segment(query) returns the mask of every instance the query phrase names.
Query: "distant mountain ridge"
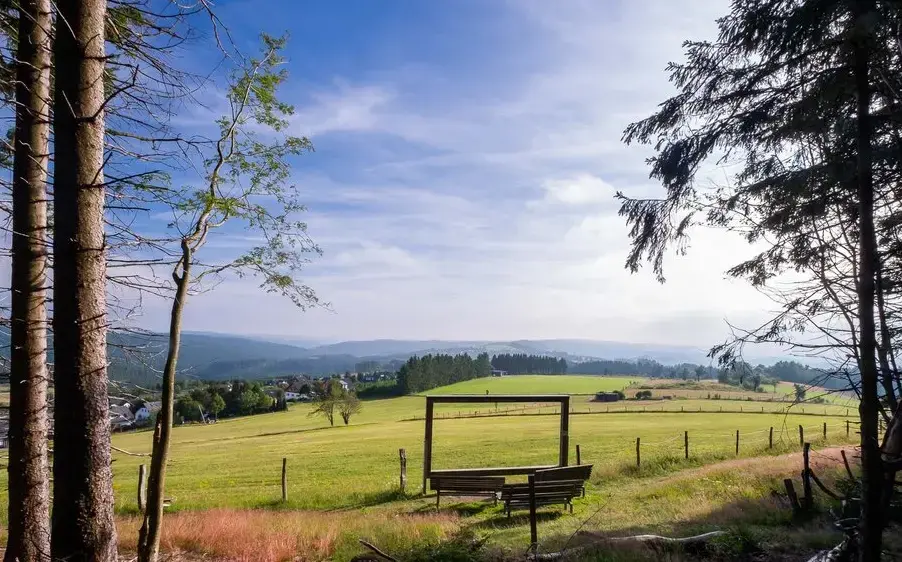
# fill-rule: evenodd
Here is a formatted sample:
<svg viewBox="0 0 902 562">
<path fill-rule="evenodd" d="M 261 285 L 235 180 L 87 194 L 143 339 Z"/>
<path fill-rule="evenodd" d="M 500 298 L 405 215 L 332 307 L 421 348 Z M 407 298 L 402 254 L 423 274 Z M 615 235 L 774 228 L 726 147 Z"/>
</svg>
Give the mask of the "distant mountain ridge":
<svg viewBox="0 0 902 562">
<path fill-rule="evenodd" d="M 707 364 L 706 350 L 695 347 L 572 339 L 493 341 L 465 340 L 456 341 L 384 339 L 340 342 L 306 347 L 283 342 L 304 340 L 273 336 L 282 341 L 267 341 L 264 336 L 247 336 L 201 332 L 183 332 L 178 366 L 182 376 L 208 380 L 265 378 L 303 373 L 318 376 L 355 370 L 358 362 L 375 361 L 386 364 L 404 361 L 413 355 L 440 354 L 543 354 L 565 359 L 570 363 L 572 372 L 578 372 L 578 363 L 594 359 L 621 360 L 651 359 L 666 365 L 685 363 Z M 112 331 L 108 335 L 111 379 L 153 386 L 159 382 L 166 351 L 166 336 L 157 334 Z M 770 364 L 784 357 L 758 358 L 751 357 L 752 361 Z M 8 346 L 8 336 L 0 334 L 0 344 Z"/>
</svg>

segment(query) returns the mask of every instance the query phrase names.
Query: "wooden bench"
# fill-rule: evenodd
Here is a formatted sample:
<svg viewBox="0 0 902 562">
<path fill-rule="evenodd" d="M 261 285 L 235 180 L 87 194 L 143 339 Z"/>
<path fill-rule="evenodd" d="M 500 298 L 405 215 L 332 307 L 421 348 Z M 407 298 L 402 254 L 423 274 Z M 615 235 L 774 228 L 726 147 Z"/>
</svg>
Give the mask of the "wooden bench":
<svg viewBox="0 0 902 562">
<path fill-rule="evenodd" d="M 591 474 L 592 465 L 578 465 L 580 466 L 553 468 L 537 470 L 534 474 L 535 497 L 536 507 L 562 504 L 572 512 L 572 500 L 577 497 L 585 497 L 585 483 Z M 520 484 L 506 484 L 502 490 L 501 496 L 508 518 L 514 509 L 528 509 L 530 505 L 530 488 L 528 483 Z"/>
<path fill-rule="evenodd" d="M 579 465 L 573 466 L 536 470 L 535 474 L 535 482 L 541 482 L 558 481 L 581 480 L 583 483 L 580 488 L 580 493 L 581 497 L 585 497 L 585 482 L 590 478 L 593 465 Z"/>
<path fill-rule="evenodd" d="M 447 496 L 468 497 L 485 497 L 497 502 L 498 496 L 504 486 L 505 481 L 504 477 L 474 477 L 457 476 L 453 477 L 434 477 L 430 479 L 430 485 L 432 490 L 436 491 L 436 507 L 439 507 L 442 494 Z"/>
<path fill-rule="evenodd" d="M 564 481 L 535 482 L 535 503 L 536 507 L 560 504 L 568 508 L 572 512 L 572 498 L 580 497 L 583 481 L 579 480 Z M 502 488 L 501 498 L 504 503 L 506 513 L 509 518 L 513 509 L 530 509 L 530 487 L 528 483 L 518 483 L 516 484 L 507 484 Z"/>
</svg>

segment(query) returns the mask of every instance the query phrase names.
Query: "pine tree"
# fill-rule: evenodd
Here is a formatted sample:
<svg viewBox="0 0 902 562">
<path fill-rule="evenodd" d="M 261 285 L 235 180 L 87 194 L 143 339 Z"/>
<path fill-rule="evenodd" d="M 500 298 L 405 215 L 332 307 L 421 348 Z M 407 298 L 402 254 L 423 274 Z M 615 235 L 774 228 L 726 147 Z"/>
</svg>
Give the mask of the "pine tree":
<svg viewBox="0 0 902 562">
<path fill-rule="evenodd" d="M 51 557 L 73 561 L 112 562 L 117 559 L 117 536 L 114 522 L 106 350 L 106 300 L 104 216 L 104 76 L 105 62 L 104 49 L 106 1 L 100 0 L 60 0 L 57 4 L 57 25 L 54 49 L 55 88 L 54 105 L 54 213 L 53 236 L 54 277 L 54 380 L 55 384 L 53 490 Z"/>
<path fill-rule="evenodd" d="M 876 283 L 882 272 L 899 277 L 900 248 L 894 244 L 893 230 L 902 215 L 902 206 L 894 191 L 899 180 L 898 159 L 900 144 L 897 132 L 900 55 L 897 31 L 902 20 L 902 10 L 897 3 L 868 0 L 743 0 L 733 3 L 731 13 L 718 21 L 719 35 L 713 42 L 687 42 L 687 62 L 668 67 L 679 93 L 662 104 L 656 114 L 627 128 L 624 140 L 654 144 L 657 154 L 651 161 L 651 176 L 661 181 L 667 194 L 662 199 L 631 199 L 619 193 L 634 243 L 626 265 L 635 271 L 647 260 L 663 282 L 665 253 L 671 248 L 684 249 L 692 226 L 700 222 L 742 233 L 750 242 L 766 242 L 766 249 L 728 272 L 761 288 L 789 269 L 806 274 L 809 282 L 780 295 L 785 308 L 767 325 L 743 337 L 742 341 L 789 343 L 804 347 L 793 335 L 807 328 L 827 337 L 825 343 L 809 344 L 820 353 L 835 352 L 838 357 L 855 357 L 861 384 L 862 503 L 860 533 L 860 561 L 879 560 L 884 516 L 882 508 L 892 490 L 885 483 L 877 426 L 880 382 L 894 404 L 893 381 L 898 379 L 896 368 L 878 368 L 877 357 L 892 353 L 891 328 L 900 321 L 881 300 L 899 299 L 898 284 Z M 700 169 L 713 160 L 734 171 L 727 186 L 703 190 L 697 179 Z M 875 315 L 888 334 L 878 347 Z M 844 322 L 840 332 L 830 326 L 829 317 Z M 732 348 L 715 348 L 729 362 Z"/>
<path fill-rule="evenodd" d="M 25 0 L 19 6 L 16 84 L 16 128 L 14 136 L 12 265 L 11 293 L 10 386 L 8 541 L 4 559 L 8 562 L 19 560 L 40 561 L 49 560 L 50 551 L 47 386 L 47 327 L 46 294 L 48 238 L 47 233 L 47 181 L 49 154 L 51 49 L 50 32 L 52 25 L 50 0 Z"/>
</svg>

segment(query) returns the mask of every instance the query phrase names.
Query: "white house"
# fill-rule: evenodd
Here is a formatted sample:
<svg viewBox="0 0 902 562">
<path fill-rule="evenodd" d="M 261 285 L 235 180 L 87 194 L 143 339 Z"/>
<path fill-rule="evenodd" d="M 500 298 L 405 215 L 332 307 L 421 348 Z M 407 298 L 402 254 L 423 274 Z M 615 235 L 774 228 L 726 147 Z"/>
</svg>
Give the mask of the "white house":
<svg viewBox="0 0 902 562">
<path fill-rule="evenodd" d="M 284 393 L 284 397 L 286 401 L 296 401 L 300 400 L 302 395 L 300 393 L 294 392 L 285 391 Z"/>
</svg>

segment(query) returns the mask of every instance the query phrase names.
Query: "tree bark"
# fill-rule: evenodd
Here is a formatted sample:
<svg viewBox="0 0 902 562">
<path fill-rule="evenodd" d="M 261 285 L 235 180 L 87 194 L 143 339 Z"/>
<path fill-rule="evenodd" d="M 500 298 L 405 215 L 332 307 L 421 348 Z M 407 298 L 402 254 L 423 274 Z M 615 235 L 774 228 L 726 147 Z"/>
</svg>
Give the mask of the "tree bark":
<svg viewBox="0 0 902 562">
<path fill-rule="evenodd" d="M 13 175 L 13 216 L 11 293 L 10 410 L 8 482 L 8 542 L 4 557 L 5 562 L 50 560 L 49 488 L 47 392 L 47 350 L 46 275 L 48 247 L 47 228 L 47 174 L 49 158 L 50 110 L 50 30 L 52 25 L 50 0 L 24 0 L 19 8 L 16 90 L 16 122 Z"/>
<path fill-rule="evenodd" d="M 861 379 L 860 419 L 862 475 L 862 492 L 859 549 L 859 562 L 878 562 L 881 556 L 884 521 L 882 503 L 883 472 L 878 432 L 879 399 L 878 392 L 879 376 L 875 356 L 877 350 L 875 318 L 875 279 L 877 255 L 874 222 L 874 191 L 873 187 L 870 109 L 871 97 L 869 59 L 870 34 L 866 19 L 875 6 L 873 0 L 855 0 L 853 4 L 853 38 L 852 45 L 853 69 L 857 100 L 857 188 L 859 211 L 859 268 L 857 284 L 859 331 L 859 368 Z"/>
<path fill-rule="evenodd" d="M 104 205 L 105 191 L 103 170 L 104 136 L 105 0 L 57 0 L 56 40 L 54 47 L 55 88 L 54 117 L 54 324 L 55 432 L 53 474 L 54 478 L 51 545 L 52 558 L 70 561 L 113 562 L 117 557 L 117 537 L 114 523 L 106 346 L 106 331 Z"/>
<path fill-rule="evenodd" d="M 167 356 L 163 374 L 163 384 L 162 406 L 156 421 L 153 442 L 152 457 L 148 483 L 148 498 L 138 542 L 138 562 L 154 562 L 158 559 L 165 487 L 165 476 L 168 459 L 173 419 L 175 381 L 180 342 L 182 315 L 187 298 L 191 277 L 191 265 L 192 253 L 188 241 L 182 240 L 181 272 L 173 273 L 173 278 L 176 284 L 176 294 L 171 307 L 171 312 Z"/>
</svg>

